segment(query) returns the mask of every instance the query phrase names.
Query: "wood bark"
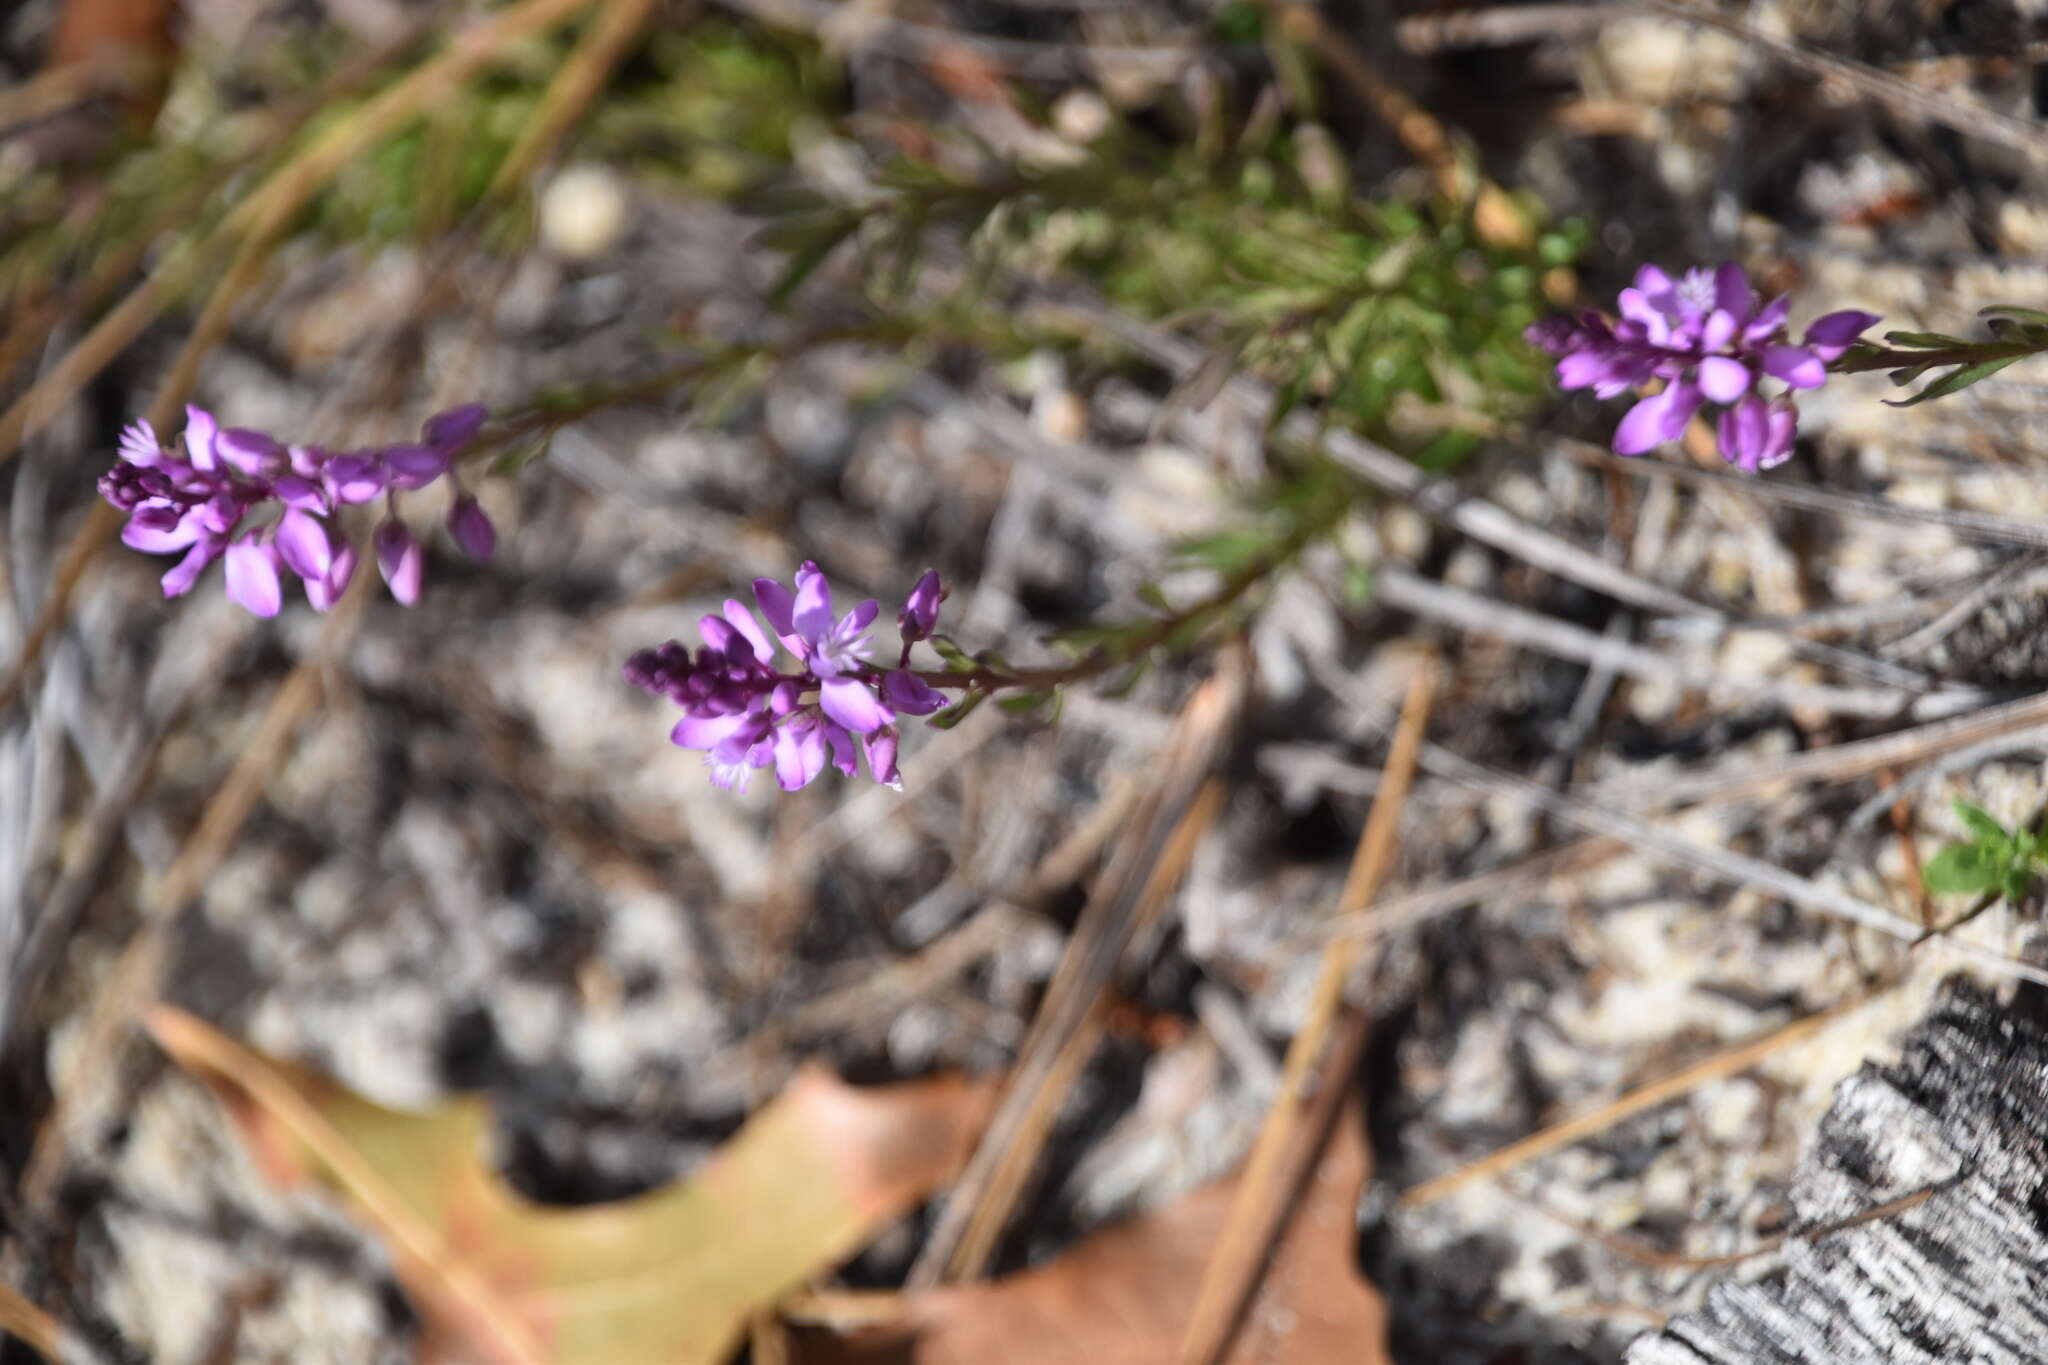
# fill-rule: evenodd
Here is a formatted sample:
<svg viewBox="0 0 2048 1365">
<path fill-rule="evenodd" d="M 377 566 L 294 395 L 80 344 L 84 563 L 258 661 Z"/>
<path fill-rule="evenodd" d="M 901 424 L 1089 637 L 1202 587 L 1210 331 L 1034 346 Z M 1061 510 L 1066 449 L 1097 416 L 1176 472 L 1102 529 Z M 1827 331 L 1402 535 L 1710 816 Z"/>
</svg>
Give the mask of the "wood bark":
<svg viewBox="0 0 2048 1365">
<path fill-rule="evenodd" d="M 2048 1359 L 2048 1001 L 2048 994 L 2026 987 L 2009 1005 L 1973 988 L 1957 987 L 1908 1036 L 1895 1066 L 1867 1065 L 1842 1084 L 1792 1187 L 1796 1226 L 1822 1230 L 1923 1190 L 1933 1194 L 1913 1208 L 1790 1243 L 1781 1268 L 1752 1281 L 1717 1285 L 1704 1307 L 1633 1343 L 1627 1365 L 1772 1365 L 1779 1362 L 1892 1362 L 1896 1365 L 2031 1365 Z"/>
</svg>

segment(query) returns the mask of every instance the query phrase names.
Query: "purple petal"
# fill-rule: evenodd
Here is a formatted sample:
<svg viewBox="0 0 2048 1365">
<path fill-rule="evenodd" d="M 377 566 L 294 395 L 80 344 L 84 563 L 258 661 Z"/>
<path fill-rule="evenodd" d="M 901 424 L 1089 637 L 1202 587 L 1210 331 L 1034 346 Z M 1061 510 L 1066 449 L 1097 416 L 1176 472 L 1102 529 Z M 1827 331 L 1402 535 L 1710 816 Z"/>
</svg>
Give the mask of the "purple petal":
<svg viewBox="0 0 2048 1365">
<path fill-rule="evenodd" d="M 285 463 L 284 449 L 266 433 L 249 429 L 233 428 L 220 431 L 214 439 L 214 449 L 219 456 L 244 474 L 261 478 Z"/>
<path fill-rule="evenodd" d="M 1650 299 L 1667 299 L 1675 292 L 1676 284 L 1672 277 L 1655 265 L 1646 263 L 1639 268 L 1633 282 L 1635 289 Z"/>
<path fill-rule="evenodd" d="M 467 556 L 479 562 L 488 561 L 493 556 L 495 548 L 495 529 L 491 520 L 473 496 L 464 495 L 456 499 L 447 516 L 447 525 L 452 537 Z"/>
<path fill-rule="evenodd" d="M 743 713 L 723 716 L 686 716 L 676 724 L 671 733 L 671 742 L 680 748 L 709 750 L 738 735 L 759 718 Z"/>
<path fill-rule="evenodd" d="M 860 603 L 839 621 L 834 633 L 842 637 L 849 637 L 867 629 L 877 617 L 879 613 L 879 603 L 872 598 Z"/>
<path fill-rule="evenodd" d="M 891 727 L 862 737 L 862 745 L 871 775 L 876 782 L 901 791 L 901 781 L 897 763 L 899 740 L 897 731 Z"/>
<path fill-rule="evenodd" d="M 1624 288 L 1618 296 L 1618 308 L 1622 317 L 1641 325 L 1655 334 L 1658 329 L 1668 327 L 1668 321 L 1643 290 L 1635 288 Z"/>
<path fill-rule="evenodd" d="M 775 732 L 773 753 L 778 784 L 785 791 L 796 791 L 809 784 L 822 771 L 826 757 L 826 742 L 818 726 L 790 723 L 782 726 Z"/>
<path fill-rule="evenodd" d="M 736 599 L 727 599 L 723 604 L 722 611 L 725 621 L 736 631 L 748 641 L 756 660 L 766 663 L 773 658 L 774 650 L 766 634 L 751 611 Z"/>
<path fill-rule="evenodd" d="M 1789 312 L 1790 295 L 1781 295 L 1766 303 L 1744 328 L 1744 341 L 1752 345 L 1764 342 L 1781 329 Z"/>
<path fill-rule="evenodd" d="M 892 670 L 883 674 L 880 687 L 882 699 L 890 709 L 900 715 L 922 716 L 938 711 L 948 703 L 943 695 L 907 670 Z"/>
<path fill-rule="evenodd" d="M 488 416 L 488 408 L 480 403 L 470 403 L 438 413 L 428 418 L 422 429 L 423 439 L 430 445 L 452 450 L 467 444 L 483 426 Z"/>
<path fill-rule="evenodd" d="M 1674 383 L 1663 392 L 1638 402 L 1622 420 L 1615 433 L 1612 444 L 1614 451 L 1624 455 L 1640 454 L 1658 445 L 1678 438 L 1704 398 L 1698 383 L 1682 380 Z"/>
<path fill-rule="evenodd" d="M 1714 356 L 1702 360 L 1698 368 L 1698 378 L 1701 389 L 1707 399 L 1719 403 L 1732 403 L 1749 390 L 1752 378 L 1749 368 L 1734 358 Z"/>
<path fill-rule="evenodd" d="M 215 446 L 219 429 L 217 421 L 210 412 L 188 404 L 186 408 L 187 420 L 184 436 L 189 461 L 194 468 L 210 472 L 218 468 Z"/>
<path fill-rule="evenodd" d="M 357 553 L 352 545 L 344 540 L 334 551 L 328 572 L 322 580 L 305 582 L 305 590 L 308 601 L 316 611 L 326 612 L 339 601 L 351 582 L 358 560 Z"/>
<path fill-rule="evenodd" d="M 1727 346 L 1740 328 L 1736 315 L 1722 308 L 1716 308 L 1705 318 L 1700 329 L 1699 344 L 1702 349 L 1708 351 L 1717 351 Z"/>
<path fill-rule="evenodd" d="M 1832 362 L 1853 345 L 1862 332 L 1881 320 L 1879 315 L 1857 310 L 1843 310 L 1828 314 L 1818 319 L 1807 329 L 1804 339 L 1806 346 L 1824 362 Z"/>
<path fill-rule="evenodd" d="M 330 458 L 330 453 L 320 447 L 297 444 L 287 446 L 287 458 L 292 470 L 297 475 L 308 480 L 318 478 L 324 466 Z"/>
<path fill-rule="evenodd" d="M 433 482 L 447 471 L 451 462 L 449 453 L 444 449 L 412 444 L 400 444 L 386 448 L 382 453 L 384 465 L 390 472 L 392 485 L 406 489 L 417 489 Z"/>
<path fill-rule="evenodd" d="M 814 645 L 825 639 L 830 633 L 834 624 L 829 586 L 824 576 L 808 563 L 799 569 L 796 578 L 798 590 L 791 616 L 792 623 L 798 636 Z"/>
<path fill-rule="evenodd" d="M 868 734 L 894 720 L 891 712 L 879 701 L 866 683 L 850 677 L 836 677 L 820 680 L 820 706 L 828 717 L 856 734 Z"/>
<path fill-rule="evenodd" d="M 773 578 L 756 578 L 753 583 L 754 593 L 762 615 L 772 630 L 780 637 L 793 637 L 795 632 L 792 616 L 794 605 L 792 595 L 786 587 Z"/>
<path fill-rule="evenodd" d="M 141 467 L 156 467 L 164 458 L 160 442 L 151 424 L 145 419 L 139 419 L 120 432 L 118 451 L 120 459 Z"/>
<path fill-rule="evenodd" d="M 277 478 L 272 485 L 273 494 L 287 506 L 311 513 L 325 513 L 330 510 L 325 496 L 319 486 L 310 479 L 296 474 L 286 474 Z"/>
<path fill-rule="evenodd" d="M 343 504 L 356 505 L 370 501 L 384 492 L 390 481 L 389 475 L 375 459 L 358 455 L 336 455 L 327 459 L 322 472 L 335 500 Z"/>
<path fill-rule="evenodd" d="M 1755 306 L 1755 295 L 1745 273 L 1740 266 L 1732 262 L 1723 262 L 1715 271 L 1714 279 L 1716 307 L 1731 314 L 1738 323 L 1748 318 Z"/>
<path fill-rule="evenodd" d="M 168 506 L 145 507 L 136 510 L 123 528 L 121 539 L 129 548 L 151 554 L 171 553 L 191 546 L 201 536 L 201 528 L 194 518 Z"/>
<path fill-rule="evenodd" d="M 253 532 L 227 548 L 225 555 L 226 597 L 257 616 L 267 618 L 277 616 L 282 604 L 282 593 L 275 548 L 258 540 L 261 532 Z"/>
<path fill-rule="evenodd" d="M 1746 471 L 1754 472 L 1758 467 L 1768 435 L 1766 406 L 1760 398 L 1750 395 L 1726 409 L 1717 423 L 1717 433 L 1720 452 L 1727 462 Z"/>
<path fill-rule="evenodd" d="M 743 636 L 721 617 L 707 614 L 700 619 L 699 625 L 700 635 L 706 645 L 719 654 L 730 656 L 732 645 L 743 640 Z"/>
<path fill-rule="evenodd" d="M 1803 347 L 1779 345 L 1765 349 L 1763 363 L 1765 371 L 1795 389 L 1809 389 L 1821 387 L 1825 383 L 1827 376 L 1825 365 L 1813 351 Z"/>
<path fill-rule="evenodd" d="M 403 605 L 410 606 L 418 600 L 423 586 L 423 551 L 415 538 L 400 522 L 386 521 L 378 527 L 374 537 L 374 544 L 380 570 L 393 597 Z"/>
<path fill-rule="evenodd" d="M 286 512 L 277 525 L 275 544 L 283 563 L 309 585 L 324 580 L 331 569 L 334 557 L 332 544 L 325 526 L 319 519 L 303 511 L 295 509 Z"/>
<path fill-rule="evenodd" d="M 928 569 L 921 576 L 908 596 L 898 618 L 900 632 L 905 643 L 910 643 L 930 635 L 936 625 L 938 611 L 943 592 L 940 576 L 935 569 Z"/>
<path fill-rule="evenodd" d="M 831 761 L 845 777 L 853 777 L 858 773 L 853 739 L 843 727 L 826 722 L 819 727 L 828 747 Z"/>
<path fill-rule="evenodd" d="M 223 547 L 220 541 L 209 539 L 203 539 L 193 545 L 181 561 L 162 576 L 161 583 L 164 595 L 167 599 L 181 596 L 190 591 L 206 568 L 221 555 Z"/>
<path fill-rule="evenodd" d="M 1770 405 L 1767 436 L 1758 463 L 1759 470 L 1773 468 L 1789 459 L 1794 450 L 1797 422 L 1797 411 L 1789 400 L 1780 399 Z"/>
</svg>

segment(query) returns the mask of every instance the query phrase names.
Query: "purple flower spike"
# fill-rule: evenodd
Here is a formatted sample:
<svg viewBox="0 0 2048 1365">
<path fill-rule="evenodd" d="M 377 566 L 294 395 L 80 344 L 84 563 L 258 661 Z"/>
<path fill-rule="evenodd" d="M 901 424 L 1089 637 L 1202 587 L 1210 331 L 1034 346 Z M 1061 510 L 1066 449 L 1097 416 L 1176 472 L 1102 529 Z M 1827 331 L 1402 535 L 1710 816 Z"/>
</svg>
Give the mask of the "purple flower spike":
<svg viewBox="0 0 2048 1365">
<path fill-rule="evenodd" d="M 394 521 L 386 521 L 377 528 L 373 541 L 380 570 L 393 597 L 403 605 L 410 606 L 417 601 L 423 586 L 423 552 L 418 542 L 402 524 Z"/>
<path fill-rule="evenodd" d="M 1798 417 L 1786 394 L 1825 385 L 1828 365 L 1845 353 L 1878 317 L 1849 309 L 1817 319 L 1798 346 L 1785 336 L 1790 301 L 1782 296 L 1763 303 L 1740 266 L 1725 262 L 1711 271 L 1696 269 L 1676 278 L 1649 264 L 1617 299 L 1618 320 L 1592 313 L 1543 319 L 1524 332 L 1529 343 L 1558 357 L 1556 373 L 1562 389 L 1591 389 L 1598 398 L 1612 398 L 1661 378 L 1663 391 L 1637 401 L 1615 429 L 1613 449 L 1632 456 L 1679 437 L 1704 402 L 1722 406 L 1717 428 L 1724 456 L 1743 470 L 1768 469 L 1790 456 Z M 1764 380 L 1781 384 L 1785 392 L 1772 396 L 1758 391 Z"/>
<path fill-rule="evenodd" d="M 457 499 L 450 509 L 447 519 L 449 532 L 460 548 L 471 558 L 480 562 L 487 561 L 492 557 L 495 547 L 495 530 L 492 522 L 473 496 L 463 495 Z"/>
<path fill-rule="evenodd" d="M 879 669 L 868 659 L 866 638 L 880 611 L 870 599 L 835 617 L 830 587 L 816 564 L 806 561 L 797 570 L 793 587 L 765 577 L 754 582 L 758 615 L 737 599 L 726 599 L 719 613 L 699 618 L 702 647 L 693 654 L 677 641 L 636 653 L 625 664 L 625 680 L 644 691 L 669 698 L 685 711 L 669 736 L 678 747 L 707 751 L 714 784 L 740 790 L 753 770 L 774 766 L 778 786 L 791 791 L 813 782 L 828 765 L 849 776 L 858 774 L 863 757 L 876 781 L 897 786 L 898 716 L 931 714 L 945 706 L 946 698 L 906 668 Z M 943 590 L 935 571 L 921 576 L 899 618 L 907 634 L 921 637 L 933 630 Z M 782 672 L 776 642 L 795 660 L 793 670 Z"/>
<path fill-rule="evenodd" d="M 262 540 L 260 532 L 251 532 L 228 547 L 226 551 L 226 594 L 229 599 L 259 617 L 266 618 L 276 616 L 283 604 L 276 549 Z"/>
<path fill-rule="evenodd" d="M 280 567 L 299 577 L 314 608 L 326 611 L 347 588 L 358 554 L 326 520 L 343 507 L 365 503 L 396 488 L 420 488 L 448 471 L 452 449 L 473 437 L 484 419 L 483 409 L 471 404 L 430 418 L 428 434 L 448 445 L 398 445 L 379 452 L 334 454 L 318 446 L 282 443 L 267 432 L 221 427 L 211 412 L 188 406 L 186 428 L 177 447 L 165 448 L 148 422 L 139 420 L 121 432 L 116 464 L 98 482 L 101 497 L 129 518 L 121 533 L 125 544 L 146 553 L 184 555 L 161 579 L 167 598 L 187 594 L 214 559 L 226 556 L 229 597 L 262 616 L 281 610 Z M 423 578 L 423 551 L 404 529 L 387 523 L 376 535 L 378 560 L 395 596 L 408 605 L 417 599 Z M 448 517 L 451 536 L 471 556 L 487 558 L 495 549 L 495 529 L 472 497 L 459 495 Z"/>
<path fill-rule="evenodd" d="M 937 571 L 928 569 L 917 581 L 898 616 L 900 635 L 906 646 L 929 636 L 935 628 L 938 610 L 944 592 Z"/>
</svg>

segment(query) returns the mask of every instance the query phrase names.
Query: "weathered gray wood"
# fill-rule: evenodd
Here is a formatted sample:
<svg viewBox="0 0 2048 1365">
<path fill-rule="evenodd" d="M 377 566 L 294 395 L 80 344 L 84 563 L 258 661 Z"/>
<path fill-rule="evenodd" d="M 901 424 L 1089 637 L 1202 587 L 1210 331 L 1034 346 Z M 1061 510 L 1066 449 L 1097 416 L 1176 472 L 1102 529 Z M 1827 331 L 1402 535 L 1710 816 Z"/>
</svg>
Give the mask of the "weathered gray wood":
<svg viewBox="0 0 2048 1365">
<path fill-rule="evenodd" d="M 1627 1365 L 1770 1365 L 1774 1362 L 1894 1362 L 1898 1365 L 2031 1365 L 2048 1359 L 2048 1036 L 2037 992 L 2025 991 L 2011 1007 L 1973 989 L 1957 988 L 1909 1035 L 1897 1066 L 1868 1066 L 1842 1084 L 1791 1192 L 1799 1227 L 1822 1228 L 1931 1186 L 1933 1197 L 1905 1211 L 1790 1245 L 1782 1268 L 1753 1282 L 1719 1285 L 1703 1308 L 1632 1344 Z"/>
</svg>

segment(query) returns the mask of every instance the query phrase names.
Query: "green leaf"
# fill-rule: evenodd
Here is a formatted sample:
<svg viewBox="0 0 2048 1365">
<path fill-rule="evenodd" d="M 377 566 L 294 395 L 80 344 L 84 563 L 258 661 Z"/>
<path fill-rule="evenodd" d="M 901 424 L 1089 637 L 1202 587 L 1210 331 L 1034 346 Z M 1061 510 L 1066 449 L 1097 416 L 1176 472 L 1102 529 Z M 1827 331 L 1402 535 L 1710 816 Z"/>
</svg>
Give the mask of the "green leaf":
<svg viewBox="0 0 2048 1365">
<path fill-rule="evenodd" d="M 1980 315 L 1987 318 L 1996 317 L 2008 318 L 2021 323 L 2048 326 L 2048 312 L 2014 305 L 2001 305 L 1988 306 L 1980 310 Z"/>
<path fill-rule="evenodd" d="M 974 691 L 969 693 L 959 702 L 933 715 L 928 722 L 934 729 L 948 730 L 954 728 L 984 702 L 991 694 L 981 691 Z"/>
<path fill-rule="evenodd" d="M 1952 803 L 1954 813 L 1974 842 L 2010 845 L 2013 834 L 1990 814 L 1974 804 L 1958 799 Z"/>
<path fill-rule="evenodd" d="M 972 673 L 979 668 L 977 662 L 950 637 L 942 634 L 933 634 L 927 640 L 952 672 Z"/>
<path fill-rule="evenodd" d="M 1884 334 L 1884 339 L 1892 344 L 1917 348 L 1942 349 L 1967 345 L 1966 339 L 1941 334 L 1906 331 L 1892 331 Z"/>
<path fill-rule="evenodd" d="M 779 312 L 802 283 L 859 227 L 859 218 L 846 214 L 823 225 L 814 227 L 794 244 L 789 258 L 768 296 L 770 307 Z"/>
<path fill-rule="evenodd" d="M 1906 400 L 1883 400 L 1887 405 L 1904 408 L 1935 398 L 1948 396 L 1978 383 L 2026 356 L 2014 355 L 1960 367 Z"/>
<path fill-rule="evenodd" d="M 1055 693 L 1049 690 L 1016 693 L 998 698 L 997 705 L 1004 711 L 1015 714 L 1020 714 L 1036 710 L 1047 705 L 1054 700 Z"/>
<path fill-rule="evenodd" d="M 2003 889 L 2011 866 L 2006 859 L 1974 844 L 1959 844 L 1944 848 L 1923 866 L 1922 879 L 1927 890 L 1939 894 L 1976 894 Z"/>
</svg>

